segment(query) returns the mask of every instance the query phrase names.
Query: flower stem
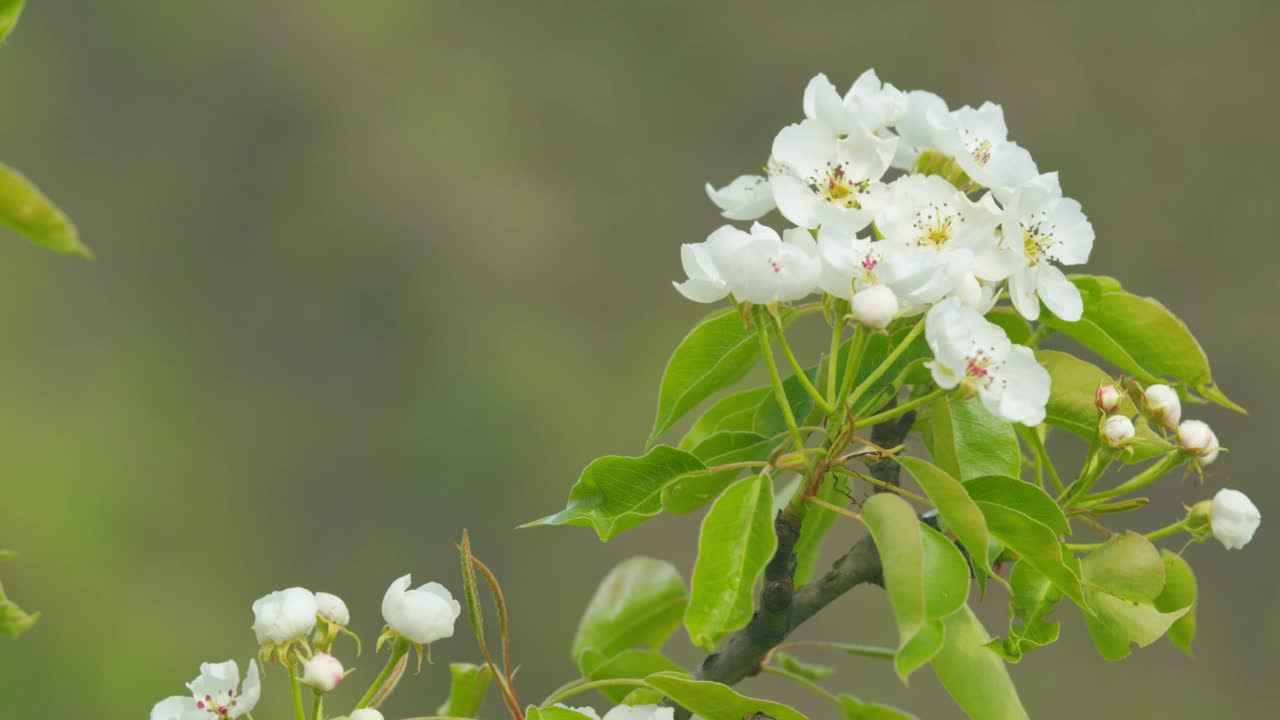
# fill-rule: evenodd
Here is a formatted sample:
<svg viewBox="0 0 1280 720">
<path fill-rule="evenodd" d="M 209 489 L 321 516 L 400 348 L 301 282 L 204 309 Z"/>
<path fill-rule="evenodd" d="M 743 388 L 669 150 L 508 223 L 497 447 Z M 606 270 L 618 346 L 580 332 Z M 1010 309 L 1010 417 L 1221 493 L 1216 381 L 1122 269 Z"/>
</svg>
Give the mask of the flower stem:
<svg viewBox="0 0 1280 720">
<path fill-rule="evenodd" d="M 295 712 L 297 720 L 306 720 L 306 715 L 304 707 L 295 663 L 291 660 L 286 660 L 287 667 L 289 674 L 291 690 Z"/>
<path fill-rule="evenodd" d="M 833 471 L 839 473 L 861 480 L 881 489 L 897 494 L 915 501 L 926 506 L 933 507 L 933 503 L 928 498 L 886 482 L 877 478 L 854 471 L 844 467 L 833 467 Z"/>
<path fill-rule="evenodd" d="M 1167 454 L 1159 461 L 1124 483 L 1112 489 L 1084 496 L 1078 500 L 1081 504 L 1092 503 L 1133 492 L 1155 481 L 1186 460 L 1187 456 L 1180 451 L 1174 451 Z"/>
<path fill-rule="evenodd" d="M 901 416 L 946 394 L 949 390 L 938 388 L 931 392 L 878 414 L 859 419 L 857 423 L 858 429 L 869 427 Z"/>
<path fill-rule="evenodd" d="M 881 364 L 870 373 L 853 391 L 848 400 L 849 405 L 853 405 L 874 383 L 880 379 L 923 331 L 925 327 L 925 320 L 921 318 L 901 341 L 888 355 Z"/>
<path fill-rule="evenodd" d="M 1046 470 L 1058 493 L 1064 492 L 1064 486 L 1055 466 L 1048 454 L 1042 439 L 1035 428 L 1031 428 L 1016 422 L 1013 427 L 1031 448 L 1041 466 Z"/>
<path fill-rule="evenodd" d="M 828 361 L 827 386 L 827 414 L 831 415 L 838 406 L 836 400 L 838 362 L 839 350 L 844 327 L 844 318 L 837 318 L 832 325 L 832 333 Z"/>
<path fill-rule="evenodd" d="M 315 695 L 313 703 L 312 712 L 311 716 L 312 720 L 322 720 L 322 710 L 324 693 L 319 690 L 315 690 Z"/>
<path fill-rule="evenodd" d="M 802 676 L 779 667 L 770 665 L 766 665 L 761 668 L 764 672 L 773 674 L 790 680 L 810 690 L 824 699 L 837 707 L 841 707 L 840 701 L 830 692 L 816 683 Z"/>
<path fill-rule="evenodd" d="M 583 678 L 565 684 L 551 693 L 542 703 L 541 707 L 549 706 L 585 691 L 601 687 L 622 686 L 648 687 L 647 683 L 642 679 L 626 678 L 604 679 L 592 681 Z"/>
<path fill-rule="evenodd" d="M 804 450 L 805 443 L 799 429 L 777 369 L 768 335 L 767 329 L 762 319 L 757 316 L 757 334 L 763 355 L 772 381 L 775 397 L 797 450 Z"/>
<path fill-rule="evenodd" d="M 794 354 L 786 338 L 783 325 L 778 315 L 769 312 L 778 336 L 779 344 L 784 354 L 795 373 L 795 376 L 804 388 L 813 398 L 824 414 L 829 415 L 832 411 L 831 406 L 809 379 L 805 370 Z"/>
<path fill-rule="evenodd" d="M 1185 518 L 1165 527 L 1143 534 L 1147 539 L 1153 541 L 1179 533 L 1185 529 Z"/>
<path fill-rule="evenodd" d="M 817 641 L 797 641 L 780 644 L 772 652 L 782 651 L 799 648 L 823 648 L 833 650 L 851 655 L 890 660 L 894 659 L 897 651 L 891 648 L 836 642 Z"/>
<path fill-rule="evenodd" d="M 408 653 L 410 646 L 410 641 L 402 637 L 396 639 L 393 644 L 388 662 L 382 671 L 375 679 L 368 690 L 357 704 L 355 710 L 366 708 L 392 674 L 399 660 Z"/>
</svg>

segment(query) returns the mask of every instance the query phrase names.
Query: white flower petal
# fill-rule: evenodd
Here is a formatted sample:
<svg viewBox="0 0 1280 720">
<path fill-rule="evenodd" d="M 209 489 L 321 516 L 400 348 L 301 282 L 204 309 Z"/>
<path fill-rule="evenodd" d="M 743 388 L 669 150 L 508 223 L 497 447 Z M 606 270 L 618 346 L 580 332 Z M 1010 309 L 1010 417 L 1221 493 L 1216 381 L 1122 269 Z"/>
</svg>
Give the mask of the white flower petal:
<svg viewBox="0 0 1280 720">
<path fill-rule="evenodd" d="M 1008 281 L 1011 303 L 1025 319 L 1034 320 L 1038 319 L 1040 311 L 1040 303 L 1037 294 L 1037 283 L 1034 268 L 1025 267 L 1009 276 Z"/>
<path fill-rule="evenodd" d="M 774 203 L 767 177 L 755 175 L 743 175 L 736 178 L 727 185 L 718 189 L 707 183 L 705 189 L 709 198 L 722 212 L 722 216 L 728 219 L 745 221 L 758 219 L 774 209 Z"/>
<path fill-rule="evenodd" d="M 1042 263 L 1036 267 L 1036 289 L 1040 297 L 1052 312 L 1061 319 L 1070 322 L 1078 321 L 1083 315 L 1083 302 L 1079 289 L 1067 279 L 1060 269 L 1048 263 Z"/>
</svg>

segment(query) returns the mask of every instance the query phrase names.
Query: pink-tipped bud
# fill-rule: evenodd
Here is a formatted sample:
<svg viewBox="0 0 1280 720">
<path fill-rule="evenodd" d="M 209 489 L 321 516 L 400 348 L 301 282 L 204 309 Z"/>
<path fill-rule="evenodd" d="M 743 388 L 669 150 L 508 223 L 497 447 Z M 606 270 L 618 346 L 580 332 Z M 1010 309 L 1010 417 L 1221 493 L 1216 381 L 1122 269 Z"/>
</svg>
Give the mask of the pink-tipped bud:
<svg viewBox="0 0 1280 720">
<path fill-rule="evenodd" d="M 1181 418 L 1181 404 L 1178 394 L 1172 387 L 1162 384 L 1149 385 L 1144 391 L 1148 411 L 1154 421 L 1163 426 L 1172 429 L 1178 426 Z"/>
<path fill-rule="evenodd" d="M 344 676 L 344 669 L 340 661 L 333 656 L 322 652 L 316 654 L 305 663 L 301 683 L 325 693 L 331 692 L 342 680 Z"/>
<path fill-rule="evenodd" d="M 1136 433 L 1135 426 L 1129 418 L 1123 415 L 1113 415 L 1106 418 L 1102 427 L 1102 434 L 1108 445 L 1114 449 L 1123 448 L 1131 442 Z"/>
<path fill-rule="evenodd" d="M 1114 384 L 1110 384 L 1099 387 L 1095 394 L 1095 405 L 1105 414 L 1111 414 L 1116 410 L 1124 396 L 1123 392 Z"/>
<path fill-rule="evenodd" d="M 1197 420 L 1185 420 L 1178 427 L 1178 445 L 1180 449 L 1197 457 L 1203 466 L 1212 463 L 1219 454 L 1220 448 L 1218 439 L 1209 426 L 1204 422 Z"/>
</svg>

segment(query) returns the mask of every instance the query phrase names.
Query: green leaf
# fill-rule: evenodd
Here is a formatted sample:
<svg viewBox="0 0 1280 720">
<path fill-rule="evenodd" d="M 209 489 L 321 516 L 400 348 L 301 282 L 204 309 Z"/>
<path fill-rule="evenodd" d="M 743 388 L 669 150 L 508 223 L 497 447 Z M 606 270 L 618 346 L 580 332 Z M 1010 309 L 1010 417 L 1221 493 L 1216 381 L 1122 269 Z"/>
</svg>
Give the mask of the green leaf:
<svg viewBox="0 0 1280 720">
<path fill-rule="evenodd" d="M 806 584 L 813 578 L 818 566 L 819 556 L 824 540 L 839 518 L 839 514 L 820 505 L 811 505 L 806 511 L 805 518 L 801 528 L 801 534 L 794 547 L 796 561 L 794 581 L 796 587 Z M 821 484 L 818 497 L 826 502 L 838 505 L 848 501 L 840 492 L 833 477 Z"/>
<path fill-rule="evenodd" d="M 1195 608 L 1197 596 L 1197 583 L 1191 568 L 1180 555 L 1164 548 L 1161 553 L 1165 569 L 1165 584 L 1160 594 L 1154 600 L 1154 607 L 1162 613 L 1175 612 L 1182 608 L 1187 608 L 1184 614 L 1175 621 L 1168 631 L 1168 637 L 1173 644 L 1187 654 L 1192 655 L 1191 647 L 1196 628 Z"/>
<path fill-rule="evenodd" d="M 1080 605 L 1086 607 L 1085 599 L 1079 576 L 1066 562 L 1064 555 L 1069 556 L 1051 528 L 1024 513 L 1007 506 L 979 501 L 978 505 L 986 518 L 990 533 L 998 540 L 1045 576 L 1062 592 Z"/>
<path fill-rule="evenodd" d="M 941 683 L 962 710 L 973 720 L 1026 720 L 1028 716 L 1020 701 L 1005 664 L 999 655 L 988 646 L 991 637 L 967 605 L 945 619 L 945 642 L 932 661 L 933 670 Z"/>
<path fill-rule="evenodd" d="M 785 652 L 774 652 L 772 657 L 782 669 L 795 675 L 815 682 L 832 676 L 837 671 L 834 667 L 803 661 Z"/>
<path fill-rule="evenodd" d="M 2 43 L 17 23 L 24 6 L 26 0 L 0 0 L 0 43 Z"/>
<path fill-rule="evenodd" d="M 938 466 L 962 482 L 985 475 L 1005 475 L 1016 478 L 1020 475 L 1021 453 L 1016 433 L 1011 425 L 993 416 L 977 398 L 961 401 L 944 397 L 935 402 L 932 407 L 930 428 L 925 437 L 929 450 Z"/>
<path fill-rule="evenodd" d="M 623 652 L 611 658 L 601 660 L 588 668 L 582 668 L 584 676 L 591 680 L 620 679 L 642 679 L 657 672 L 683 672 L 683 668 L 659 652 L 651 650 L 640 650 L 632 649 Z M 621 703 L 636 688 L 618 685 L 601 687 L 597 690 L 615 704 Z M 583 653 L 585 658 L 590 653 Z"/>
<path fill-rule="evenodd" d="M 659 673 L 646 678 L 647 682 L 672 700 L 705 720 L 742 720 L 756 713 L 762 713 L 777 720 L 807 720 L 806 716 L 791 707 L 770 701 L 751 698 L 739 694 L 729 687 L 720 683 L 695 680 L 686 675 L 671 673 Z"/>
<path fill-rule="evenodd" d="M 1110 660 L 1118 660 L 1130 655 L 1132 642 L 1144 647 L 1161 637 L 1172 624 L 1190 610 L 1190 604 L 1164 613 L 1153 604 L 1165 585 L 1165 564 L 1156 548 L 1143 536 L 1133 533 L 1112 538 L 1080 561 L 1088 606 L 1093 612 L 1093 616 L 1085 615 L 1089 633 L 1102 656 Z"/>
<path fill-rule="evenodd" d="M 583 673 L 588 673 L 581 657 L 586 649 L 594 649 L 606 660 L 640 644 L 655 649 L 660 648 L 678 627 L 688 601 L 683 581 L 677 569 L 670 563 L 645 557 L 633 557 L 618 564 L 608 573 L 596 590 L 578 626 L 572 645 L 572 654 Z"/>
<path fill-rule="evenodd" d="M 904 639 L 894 658 L 895 672 L 905 685 L 910 675 L 930 662 L 943 646 L 945 635 L 944 621 L 936 618 L 928 618 L 908 637 Z"/>
<path fill-rule="evenodd" d="M 661 444 L 642 457 L 608 456 L 595 460 L 587 466 L 571 490 L 567 507 L 559 513 L 536 520 L 521 526 L 552 525 L 569 525 L 594 527 L 602 541 L 606 541 L 660 513 L 662 509 L 662 490 L 683 475 L 706 470 L 705 465 L 692 454 Z"/>
<path fill-rule="evenodd" d="M 750 620 L 754 609 L 753 595 L 755 584 L 776 549 L 777 541 L 773 526 L 773 499 L 771 481 L 762 474 L 737 481 L 719 497 L 705 516 L 700 533 L 698 553 L 692 576 L 690 599 L 683 619 L 693 644 L 712 652 L 722 637 L 745 626 Z"/>
<path fill-rule="evenodd" d="M 746 470 L 741 468 L 714 472 L 695 473 L 682 476 L 663 488 L 661 502 L 664 511 L 675 514 L 683 514 L 698 509 L 717 496 Z M 772 448 L 771 439 L 753 432 L 737 431 L 721 431 L 708 436 L 692 450 L 692 454 L 709 467 L 747 461 L 761 461 L 767 459 Z"/>
<path fill-rule="evenodd" d="M 1043 318 L 1045 324 L 1071 337 L 1124 371 L 1146 382 L 1162 382 L 1166 377 L 1193 388 L 1220 405 L 1239 411 L 1244 410 L 1228 399 L 1213 382 L 1208 360 L 1199 344 L 1183 322 L 1157 300 L 1126 293 L 1113 278 L 1078 275 L 1071 278 L 1080 290 L 1084 301 L 1084 315 L 1079 322 L 1066 322 L 1049 314 Z"/>
<path fill-rule="evenodd" d="M 841 694 L 838 699 L 845 720 L 919 720 L 916 716 L 886 705 L 863 702 L 855 697 L 847 694 Z"/>
<path fill-rule="evenodd" d="M 478 665 L 466 663 L 450 663 L 451 684 L 449 697 L 437 710 L 437 715 L 459 718 L 473 718 L 477 716 L 487 690 L 493 678 L 492 670 L 486 665 Z"/>
<path fill-rule="evenodd" d="M 1092 443 L 1098 438 L 1101 413 L 1095 404 L 1095 393 L 1100 386 L 1114 382 L 1112 378 L 1099 367 L 1068 354 L 1055 351 L 1038 351 L 1036 355 L 1038 362 L 1049 371 L 1051 378 L 1050 397 L 1046 406 L 1046 424 L 1067 430 Z M 1126 463 L 1136 463 L 1168 452 L 1174 448 L 1169 442 L 1151 429 L 1145 418 L 1139 417 L 1135 422 L 1136 434 L 1129 453 L 1122 453 L 1119 458 Z M 1133 418 L 1138 411 L 1131 399 L 1125 395 L 1115 412 Z"/>
<path fill-rule="evenodd" d="M 923 460 L 911 456 L 899 455 L 897 460 L 912 476 L 936 506 L 942 521 L 968 551 L 979 572 L 977 576 L 980 587 L 985 587 L 985 577 L 993 572 L 988 557 L 989 533 L 984 516 L 962 484 L 952 476 Z"/>
<path fill-rule="evenodd" d="M 1011 662 L 1018 662 L 1025 652 L 1056 641 L 1060 633 L 1060 623 L 1046 620 L 1063 595 L 1046 577 L 1027 562 L 1017 561 L 1011 570 L 1009 580 L 1011 589 L 1010 610 L 1010 634 L 1001 645 L 993 645 Z"/>
<path fill-rule="evenodd" d="M 763 386 L 726 395 L 714 403 L 703 413 L 679 442 L 678 447 L 683 450 L 690 451 L 705 439 L 717 432 L 728 430 L 750 430 L 756 407 L 773 392 L 771 386 Z"/>
<path fill-rule="evenodd" d="M 770 392 L 757 406 L 752 426 L 755 432 L 771 437 L 787 432 L 788 426 L 774 394 Z M 790 375 L 782 384 L 793 416 L 802 426 L 815 405 L 814 400 L 804 387 L 796 375 Z M 817 368 L 810 368 L 805 372 L 810 382 L 815 382 L 818 374 Z"/>
<path fill-rule="evenodd" d="M 89 259 L 93 254 L 79 239 L 76 229 L 68 217 L 32 183 L 15 169 L 0 163 L 0 224 L 9 226 L 13 230 L 38 246 L 58 253 L 76 255 Z M 0 7 L 0 32 L 4 31 L 4 10 Z"/>
<path fill-rule="evenodd" d="M 657 438 L 687 413 L 714 393 L 742 379 L 756 363 L 760 352 L 756 331 L 745 323 L 738 308 L 731 307 L 704 317 L 679 344 L 668 362 L 660 385 L 658 408 L 654 426 L 646 445 L 651 446 Z M 789 322 L 793 315 L 787 311 L 782 317 L 784 323 Z"/>
<path fill-rule="evenodd" d="M 995 476 L 987 476 L 973 479 L 965 484 L 965 488 L 973 500 L 1004 506 L 1022 513 L 1043 524 L 1058 534 L 1071 534 L 1071 528 L 1063 512 L 1054 499 L 1036 485 L 1013 477 Z"/>
<path fill-rule="evenodd" d="M 984 316 L 990 322 L 1004 329 L 1010 340 L 1017 344 L 1026 345 L 1030 339 L 1033 333 L 1030 323 L 1022 317 L 1015 308 L 1008 306 L 1001 306 L 993 309 Z"/>
</svg>

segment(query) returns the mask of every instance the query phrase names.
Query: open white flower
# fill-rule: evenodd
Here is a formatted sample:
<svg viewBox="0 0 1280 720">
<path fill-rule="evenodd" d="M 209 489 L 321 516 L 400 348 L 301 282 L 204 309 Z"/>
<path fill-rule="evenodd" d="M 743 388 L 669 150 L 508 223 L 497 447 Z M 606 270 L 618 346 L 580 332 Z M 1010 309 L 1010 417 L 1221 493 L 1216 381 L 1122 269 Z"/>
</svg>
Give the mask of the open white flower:
<svg viewBox="0 0 1280 720">
<path fill-rule="evenodd" d="M 722 212 L 722 216 L 729 220 L 749 221 L 758 219 L 776 208 L 767 177 L 755 175 L 743 175 L 736 178 L 727 185 L 718 189 L 708 182 L 705 187 L 708 197 Z"/>
<path fill-rule="evenodd" d="M 339 626 L 347 626 L 350 621 L 349 611 L 344 601 L 338 596 L 323 592 L 318 592 L 314 594 L 317 607 L 317 612 L 320 617 Z"/>
<path fill-rule="evenodd" d="M 255 707 L 260 697 L 261 687 L 256 661 L 251 660 L 246 677 L 241 685 L 238 666 L 232 659 L 221 663 L 201 663 L 199 677 L 187 684 L 191 695 L 170 697 L 156 704 L 150 714 L 151 720 L 223 720 L 239 717 L 248 713 Z"/>
<path fill-rule="evenodd" d="M 806 118 L 820 123 L 834 134 L 846 134 L 859 128 L 874 132 L 895 124 L 902 118 L 907 108 L 907 97 L 891 84 L 881 83 L 874 69 L 867 69 L 853 84 L 848 92 L 842 97 L 825 74 L 820 74 L 811 79 L 804 92 L 803 107 Z"/>
<path fill-rule="evenodd" d="M 273 592 L 255 601 L 252 607 L 255 617 L 253 629 L 261 646 L 271 645 L 281 646 L 304 639 L 315 627 L 318 609 L 315 596 L 311 591 L 298 587 Z"/>
<path fill-rule="evenodd" d="M 1016 268 L 1009 277 L 1009 287 L 1012 304 L 1026 318 L 1033 321 L 1039 317 L 1040 306 L 1037 295 L 1058 318 L 1071 322 L 1079 320 L 1084 309 L 1079 289 L 1053 264 L 1074 265 L 1087 263 L 1094 241 L 1094 230 L 1076 200 L 1062 197 L 1057 173 L 1046 173 L 1020 186 L 1006 197 L 1003 224 L 1003 245 Z"/>
<path fill-rule="evenodd" d="M 685 244 L 681 246 L 682 266 L 688 278 L 684 283 L 672 282 L 676 289 L 687 298 L 696 302 L 707 303 L 717 302 L 729 294 L 730 289 L 726 276 L 730 262 L 751 240 L 751 235 L 730 225 L 724 225 L 712 232 L 704 242 L 696 244 Z"/>
<path fill-rule="evenodd" d="M 406 574 L 393 582 L 385 593 L 382 605 L 382 611 L 384 619 L 392 631 L 416 644 L 422 645 L 453 636 L 455 622 L 461 611 L 461 605 L 442 584 L 431 582 L 410 591 L 411 575 Z"/>
<path fill-rule="evenodd" d="M 327 653 L 319 652 L 304 664 L 301 682 L 308 686 L 325 693 L 331 692 L 345 678 L 345 673 L 342 663 L 335 657 Z"/>
<path fill-rule="evenodd" d="M 818 121 L 808 120 L 786 127 L 775 137 L 772 155 L 780 170 L 770 176 L 770 185 L 779 210 L 789 220 L 798 226 L 811 229 L 834 223 L 856 233 L 870 223 L 876 196 L 884 187 L 878 182 L 888 168 L 897 144 L 897 138 L 879 138 L 864 128 L 854 128 L 839 138 Z"/>
<path fill-rule="evenodd" d="M 1027 347 L 1013 344 L 1001 328 L 987 321 L 976 311 L 966 306 L 955 298 L 948 298 L 934 306 L 926 317 L 926 339 L 935 359 L 927 363 L 938 386 L 947 390 L 964 384 L 975 386 L 985 408 L 1004 420 L 1034 426 L 1043 422 L 1050 389 L 1050 377 L 1048 371 L 1036 362 L 1033 352 Z"/>
<path fill-rule="evenodd" d="M 935 125 L 929 118 L 944 118 L 948 116 L 949 110 L 945 101 L 934 93 L 921 90 L 916 90 L 905 93 L 906 107 L 902 117 L 896 123 L 895 128 L 900 139 L 892 164 L 895 169 L 910 170 L 923 151 L 936 150 Z"/>
<path fill-rule="evenodd" d="M 1028 152 L 1007 138 L 1007 130 L 1001 106 L 988 102 L 976 109 L 966 106 L 945 115 L 939 115 L 936 110 L 930 113 L 929 120 L 933 127 L 934 141 L 940 151 L 953 157 L 971 179 L 983 186 L 995 190 L 1011 189 L 1033 179 L 1038 173 L 1035 163 Z"/>
<path fill-rule="evenodd" d="M 1146 387 L 1143 392 L 1148 410 L 1156 422 L 1163 426 L 1171 429 L 1177 427 L 1181 419 L 1181 408 L 1180 399 L 1176 391 L 1168 385 L 1162 384 L 1154 384 Z"/>
<path fill-rule="evenodd" d="M 821 271 L 821 263 L 813 236 L 807 230 L 797 229 L 786 230 L 781 236 L 771 228 L 754 223 L 745 243 L 735 246 L 731 257 L 727 258 L 726 278 L 728 287 L 739 302 L 745 301 L 760 304 L 778 301 L 787 302 L 801 299 L 816 291 Z"/>
<path fill-rule="evenodd" d="M 1213 497 L 1210 523 L 1213 535 L 1228 549 L 1240 549 L 1250 542 L 1260 523 L 1260 511 L 1244 493 L 1231 489 L 1222 489 Z"/>
</svg>

